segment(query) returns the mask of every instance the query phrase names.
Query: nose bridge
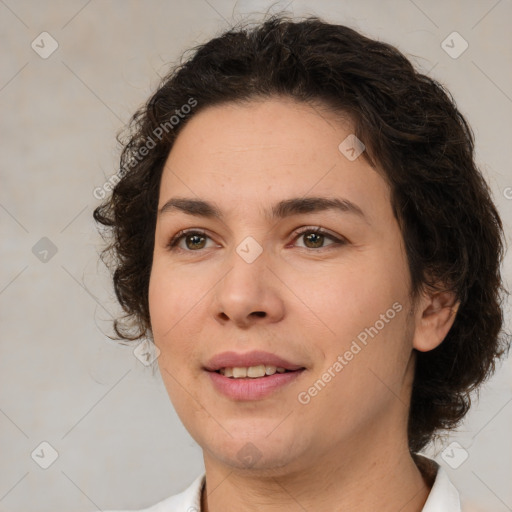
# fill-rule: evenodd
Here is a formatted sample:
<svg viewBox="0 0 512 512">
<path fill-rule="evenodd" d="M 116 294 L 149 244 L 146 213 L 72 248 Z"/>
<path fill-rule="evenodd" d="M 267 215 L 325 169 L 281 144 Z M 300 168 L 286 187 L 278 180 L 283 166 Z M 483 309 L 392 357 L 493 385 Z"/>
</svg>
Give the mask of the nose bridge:
<svg viewBox="0 0 512 512">
<path fill-rule="evenodd" d="M 253 236 L 248 236 L 241 241 L 234 249 L 229 260 L 231 269 L 227 276 L 224 284 L 226 293 L 234 299 L 238 296 L 240 301 L 246 303 L 248 307 L 254 307 L 260 301 L 265 292 L 267 284 L 268 271 L 266 267 L 270 264 L 268 251 L 264 251 L 263 247 Z"/>
<path fill-rule="evenodd" d="M 282 316 L 283 312 L 282 298 L 272 273 L 269 268 L 272 264 L 271 254 L 268 250 L 264 250 L 261 244 L 252 236 L 247 236 L 234 249 L 228 261 L 230 269 L 225 276 L 218 284 L 216 288 L 216 314 L 225 319 L 229 318 L 238 324 L 245 324 L 255 318 L 263 318 L 274 321 Z"/>
</svg>

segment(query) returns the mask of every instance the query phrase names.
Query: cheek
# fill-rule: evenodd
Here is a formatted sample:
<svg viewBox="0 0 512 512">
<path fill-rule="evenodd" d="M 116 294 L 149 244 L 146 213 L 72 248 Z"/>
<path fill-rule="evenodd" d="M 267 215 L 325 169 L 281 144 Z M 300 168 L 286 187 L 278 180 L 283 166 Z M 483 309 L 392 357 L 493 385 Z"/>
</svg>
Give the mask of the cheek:
<svg viewBox="0 0 512 512">
<path fill-rule="evenodd" d="M 306 313 L 326 331 L 330 340 L 337 339 L 343 345 L 377 322 L 377 327 L 381 332 L 383 320 L 386 330 L 398 323 L 394 317 L 398 317 L 396 309 L 404 309 L 408 291 L 406 276 L 396 277 L 384 257 L 380 254 L 373 257 L 369 255 L 356 255 L 344 264 L 327 268 L 310 276 L 310 279 L 294 279 L 294 291 L 302 300 L 307 309 Z M 343 348 L 337 345 L 336 349 Z M 384 320 L 380 319 L 384 314 Z"/>
<path fill-rule="evenodd" d="M 318 378 L 329 380 L 328 370 L 336 375 L 326 393 L 322 391 L 324 403 L 338 402 L 351 403 L 353 400 L 369 410 L 385 399 L 393 396 L 383 382 L 398 394 L 411 352 L 411 341 L 407 335 L 409 299 L 408 274 L 400 254 L 387 255 L 380 250 L 379 254 L 354 257 L 349 264 L 332 271 L 323 276 L 317 275 L 317 287 L 304 286 L 298 295 L 306 297 L 306 303 L 323 323 L 325 336 L 316 336 L 315 341 L 322 352 L 322 360 L 316 369 L 313 381 Z"/>
<path fill-rule="evenodd" d="M 193 353 L 194 347 L 193 342 L 194 334 L 184 332 L 190 324 L 186 320 L 193 310 L 191 302 L 195 297 L 195 304 L 201 295 L 196 291 L 190 290 L 179 276 L 155 262 L 152 269 L 148 293 L 150 316 L 154 342 L 160 351 L 158 359 L 158 364 L 162 378 L 170 399 L 177 411 L 187 410 L 187 394 L 182 391 L 191 387 L 190 361 L 198 359 Z"/>
<path fill-rule="evenodd" d="M 192 280 L 183 273 L 175 270 L 165 260 L 165 256 L 155 255 L 151 272 L 148 295 L 151 322 L 155 340 L 163 341 L 168 337 L 172 337 L 172 333 L 181 327 L 182 322 L 198 303 L 204 292 L 201 287 L 201 280 Z"/>
<path fill-rule="evenodd" d="M 195 338 L 193 330 L 195 322 L 188 321 L 200 305 L 200 299 L 204 294 L 203 290 L 198 289 L 198 285 L 190 286 L 190 280 L 185 279 L 165 266 L 155 261 L 151 274 L 148 293 L 150 317 L 154 341 L 156 345 L 160 350 L 159 364 L 161 368 L 166 370 L 176 376 L 182 373 L 184 366 L 183 361 L 188 360 L 193 356 L 194 344 L 190 342 Z M 166 378 L 165 371 L 162 376 Z"/>
</svg>

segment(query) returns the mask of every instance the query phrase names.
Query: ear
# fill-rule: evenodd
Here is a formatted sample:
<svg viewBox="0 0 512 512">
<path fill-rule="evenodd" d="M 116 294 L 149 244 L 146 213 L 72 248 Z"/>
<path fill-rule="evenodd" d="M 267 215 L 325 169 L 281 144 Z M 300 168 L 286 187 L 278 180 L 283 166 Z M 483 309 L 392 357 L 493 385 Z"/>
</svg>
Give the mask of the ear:
<svg viewBox="0 0 512 512">
<path fill-rule="evenodd" d="M 432 350 L 439 346 L 445 338 L 453 324 L 460 304 L 456 299 L 455 293 L 448 291 L 423 291 L 419 300 L 417 301 L 415 315 L 416 324 L 413 342 L 413 346 L 417 351 L 426 352 Z"/>
</svg>

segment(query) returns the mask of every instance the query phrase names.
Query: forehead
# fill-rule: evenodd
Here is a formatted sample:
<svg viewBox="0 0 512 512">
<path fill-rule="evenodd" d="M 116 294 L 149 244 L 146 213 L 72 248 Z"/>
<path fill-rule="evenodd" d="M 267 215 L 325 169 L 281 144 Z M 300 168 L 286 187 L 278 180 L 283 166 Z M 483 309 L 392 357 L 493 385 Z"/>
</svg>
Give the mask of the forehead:
<svg viewBox="0 0 512 512">
<path fill-rule="evenodd" d="M 352 133 L 352 123 L 348 118 L 334 115 L 323 108 L 296 101 L 287 97 L 274 97 L 270 98 L 253 100 L 242 104 L 228 103 L 206 108 L 193 116 L 179 135 L 170 154 L 171 160 L 180 156 L 183 151 L 188 153 L 187 157 L 215 156 L 217 161 L 224 158 L 230 161 L 253 158 L 251 154 L 265 149 L 265 154 L 260 152 L 259 156 L 283 159 L 288 156 L 292 162 L 296 156 L 310 156 L 320 160 L 322 152 L 326 158 L 337 156 L 338 150 L 338 140 L 342 135 Z"/>
<path fill-rule="evenodd" d="M 170 195 L 196 196 L 226 203 L 233 201 L 239 207 L 245 203 L 274 202 L 285 196 L 295 197 L 340 194 L 350 199 L 366 202 L 363 196 L 380 196 L 383 201 L 389 200 L 387 186 L 381 176 L 371 167 L 363 156 L 351 161 L 339 147 L 354 134 L 350 120 L 331 113 L 325 108 L 310 105 L 287 98 L 272 98 L 240 104 L 230 103 L 206 108 L 193 116 L 179 134 L 165 164 L 162 180 L 159 207 L 163 205 Z"/>
</svg>

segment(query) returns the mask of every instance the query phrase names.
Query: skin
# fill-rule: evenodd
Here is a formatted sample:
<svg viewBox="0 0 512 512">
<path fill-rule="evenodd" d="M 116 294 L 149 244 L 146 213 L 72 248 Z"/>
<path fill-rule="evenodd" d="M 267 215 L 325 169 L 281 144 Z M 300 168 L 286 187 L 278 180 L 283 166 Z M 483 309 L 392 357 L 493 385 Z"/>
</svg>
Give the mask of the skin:
<svg viewBox="0 0 512 512">
<path fill-rule="evenodd" d="M 223 219 L 207 218 L 173 210 L 158 215 L 149 296 L 153 337 L 160 351 L 159 366 L 168 394 L 185 427 L 203 450 L 206 473 L 206 492 L 203 496 L 202 510 L 286 511 L 385 511 L 420 512 L 431 489 L 409 454 L 406 430 L 414 366 L 414 350 L 429 351 L 441 343 L 453 322 L 455 309 L 451 295 L 422 293 L 411 302 L 409 270 L 401 232 L 392 211 L 389 188 L 380 171 L 372 168 L 362 156 L 351 162 L 337 147 L 353 130 L 348 119 L 342 120 L 325 110 L 282 97 L 206 108 L 194 115 L 180 133 L 165 164 L 160 188 L 159 209 L 172 197 L 199 198 L 213 203 L 222 211 Z M 232 400 L 215 391 L 203 367 L 213 355 L 229 350 L 242 353 L 254 350 L 268 351 L 307 368 L 296 380 L 264 399 L 250 402 Z M 403 307 L 307 405 L 297 401 L 298 394 L 309 389 L 366 328 L 372 326 L 397 302 Z M 280 200 L 303 196 L 347 199 L 359 207 L 365 216 L 328 209 L 274 220 L 264 213 Z M 247 263 L 235 250 L 248 235 L 254 238 L 263 250 L 253 263 Z M 182 238 L 175 250 L 168 249 L 169 240 L 181 230 L 192 228 L 206 230 L 207 238 Z M 327 236 L 311 240 L 311 234 L 296 235 L 297 229 L 321 226 L 345 243 L 337 244 Z M 236 454 L 250 442 L 254 457 L 250 465 Z"/>
</svg>

